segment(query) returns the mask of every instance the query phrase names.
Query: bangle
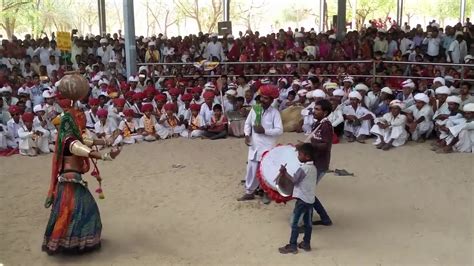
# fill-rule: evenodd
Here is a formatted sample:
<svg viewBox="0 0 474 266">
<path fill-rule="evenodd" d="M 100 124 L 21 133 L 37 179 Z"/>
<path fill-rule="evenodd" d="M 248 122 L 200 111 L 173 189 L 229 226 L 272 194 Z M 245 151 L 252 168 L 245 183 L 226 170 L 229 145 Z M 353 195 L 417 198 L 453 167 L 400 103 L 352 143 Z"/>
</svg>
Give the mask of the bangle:
<svg viewBox="0 0 474 266">
<path fill-rule="evenodd" d="M 110 153 L 107 152 L 107 153 L 102 154 L 101 159 L 105 161 L 111 161 L 113 160 L 111 156 L 110 157 Z"/>
</svg>

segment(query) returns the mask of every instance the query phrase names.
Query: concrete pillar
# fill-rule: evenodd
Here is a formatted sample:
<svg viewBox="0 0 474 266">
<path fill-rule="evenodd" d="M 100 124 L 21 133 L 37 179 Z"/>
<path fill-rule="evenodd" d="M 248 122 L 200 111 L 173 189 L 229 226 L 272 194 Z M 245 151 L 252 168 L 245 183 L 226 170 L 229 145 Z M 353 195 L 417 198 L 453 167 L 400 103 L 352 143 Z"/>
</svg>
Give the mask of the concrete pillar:
<svg viewBox="0 0 474 266">
<path fill-rule="evenodd" d="M 403 23 L 403 0 L 397 0 L 397 21 L 396 19 L 397 24 L 401 27 Z"/>
<path fill-rule="evenodd" d="M 464 23 L 465 19 L 465 14 L 466 4 L 466 0 L 460 0 L 460 22 L 463 23 Z"/>
<path fill-rule="evenodd" d="M 337 22 L 337 32 L 336 36 L 338 40 L 342 40 L 344 37 L 346 33 L 346 0 L 338 0 Z"/>
<path fill-rule="evenodd" d="M 324 10 L 324 4 L 325 0 L 320 0 L 319 3 L 319 15 L 320 19 L 319 24 L 319 28 L 320 32 L 324 32 L 325 31 L 324 26 L 324 21 L 325 17 Z"/>
<path fill-rule="evenodd" d="M 124 26 L 125 47 L 126 65 L 127 77 L 131 76 L 136 74 L 137 70 L 136 44 L 135 36 L 134 9 L 133 0 L 123 0 Z"/>
</svg>

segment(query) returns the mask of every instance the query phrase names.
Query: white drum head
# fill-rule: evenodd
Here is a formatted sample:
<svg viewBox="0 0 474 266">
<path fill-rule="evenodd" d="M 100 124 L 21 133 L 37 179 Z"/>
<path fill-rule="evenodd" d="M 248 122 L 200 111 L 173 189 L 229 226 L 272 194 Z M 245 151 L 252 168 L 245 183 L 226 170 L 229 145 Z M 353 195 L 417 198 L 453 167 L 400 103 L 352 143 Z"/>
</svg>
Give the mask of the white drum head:
<svg viewBox="0 0 474 266">
<path fill-rule="evenodd" d="M 297 157 L 298 153 L 294 147 L 290 145 L 285 145 L 281 146 L 278 146 L 272 149 L 265 154 L 262 159 L 260 166 L 260 170 L 263 178 L 266 184 L 274 190 L 277 190 L 275 179 L 279 175 L 279 171 L 281 166 L 286 164 L 286 168 L 289 175 L 293 176 L 301 164 Z"/>
</svg>

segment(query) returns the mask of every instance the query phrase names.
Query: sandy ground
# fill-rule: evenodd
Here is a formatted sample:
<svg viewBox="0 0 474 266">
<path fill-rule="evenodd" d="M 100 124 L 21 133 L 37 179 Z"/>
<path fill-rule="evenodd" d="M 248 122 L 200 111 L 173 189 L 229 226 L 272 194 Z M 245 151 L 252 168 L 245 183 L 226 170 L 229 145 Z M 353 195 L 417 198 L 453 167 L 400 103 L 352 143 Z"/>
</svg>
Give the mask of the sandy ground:
<svg viewBox="0 0 474 266">
<path fill-rule="evenodd" d="M 206 265 L 385 265 L 389 264 L 434 265 L 473 265 L 473 155 L 467 154 L 438 155 L 429 150 L 428 144 L 418 145 L 412 144 L 387 152 L 377 150 L 370 144 L 339 144 L 334 146 L 331 168 L 343 168 L 355 173 L 356 177 L 325 176 L 317 190 L 334 223 L 333 227 L 315 227 L 313 231 L 312 252 L 301 252 L 297 255 L 280 255 L 276 249 L 288 241 L 290 232 L 289 217 L 294 203 L 264 205 L 259 201 L 241 203 L 235 200 L 244 191 L 240 181 L 244 177 L 247 149 L 241 138 L 215 141 L 175 139 L 168 141 L 127 146 L 120 158 L 114 162 L 101 163 L 106 199 L 99 202 L 103 224 L 103 246 L 101 251 L 81 256 L 62 256 L 50 257 L 40 251 L 43 234 L 50 211 L 42 207 L 49 183 L 50 157 L 26 158 L 19 156 L 0 159 L 0 263 L 7 265 L 167 265 L 171 264 Z M 280 139 L 281 143 L 295 142 L 304 136 L 287 133 Z M 177 170 L 171 166 L 179 163 L 187 167 Z M 95 189 L 96 184 L 89 175 L 90 188 Z"/>
</svg>

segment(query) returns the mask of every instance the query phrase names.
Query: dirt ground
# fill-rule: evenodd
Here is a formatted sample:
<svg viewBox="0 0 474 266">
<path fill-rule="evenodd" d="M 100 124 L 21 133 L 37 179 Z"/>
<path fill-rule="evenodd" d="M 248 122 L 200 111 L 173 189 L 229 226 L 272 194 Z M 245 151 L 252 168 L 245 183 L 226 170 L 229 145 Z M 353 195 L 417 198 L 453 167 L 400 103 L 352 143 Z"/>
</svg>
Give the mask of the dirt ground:
<svg viewBox="0 0 474 266">
<path fill-rule="evenodd" d="M 17 156 L 0 159 L 0 264 L 11 265 L 234 265 L 383 265 L 391 264 L 430 265 L 473 265 L 473 154 L 458 154 L 438 155 L 429 150 L 429 144 L 410 144 L 387 152 L 377 150 L 370 144 L 346 143 L 334 145 L 331 169 L 342 168 L 355 173 L 354 177 L 344 177 L 327 174 L 317 188 L 317 193 L 328 211 L 334 223 L 331 227 L 313 227 L 312 251 L 292 255 L 279 255 L 277 248 L 287 243 L 290 234 L 289 219 L 294 203 L 264 205 L 258 200 L 251 202 L 235 201 L 244 191 L 240 181 L 244 177 L 247 148 L 241 139 L 229 139 L 216 141 L 176 139 L 128 146 L 115 162 L 100 162 L 106 199 L 98 201 L 103 224 L 103 245 L 100 251 L 80 256 L 47 256 L 40 248 L 50 210 L 43 207 L 50 177 L 51 155 L 32 158 Z M 294 143 L 305 136 L 294 134 L 286 134 L 280 138 L 280 143 Z M 96 182 L 87 174 L 90 188 L 95 191 Z M 173 164 L 182 164 L 184 168 L 173 168 Z"/>
</svg>

